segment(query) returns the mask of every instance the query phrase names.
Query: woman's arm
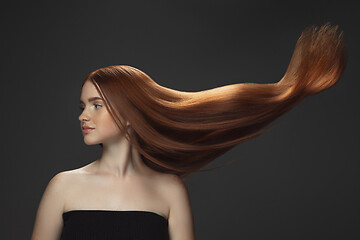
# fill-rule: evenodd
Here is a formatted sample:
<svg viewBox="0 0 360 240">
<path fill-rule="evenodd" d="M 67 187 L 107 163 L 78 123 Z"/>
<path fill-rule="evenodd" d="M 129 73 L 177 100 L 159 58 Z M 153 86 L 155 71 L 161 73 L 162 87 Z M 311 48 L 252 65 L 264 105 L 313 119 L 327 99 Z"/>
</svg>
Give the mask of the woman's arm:
<svg viewBox="0 0 360 240">
<path fill-rule="evenodd" d="M 45 190 L 39 205 L 36 216 L 33 230 L 31 240 L 56 240 L 60 239 L 63 223 L 62 217 L 64 201 L 64 189 L 66 176 L 66 173 L 62 172 L 54 176 L 49 182 Z"/>
<path fill-rule="evenodd" d="M 170 203 L 169 226 L 169 234 L 171 240 L 195 240 L 194 223 L 192 211 L 191 204 L 188 192 L 186 186 L 179 176 L 175 175 L 171 175 L 171 179 L 169 182 L 169 189 Z"/>
</svg>

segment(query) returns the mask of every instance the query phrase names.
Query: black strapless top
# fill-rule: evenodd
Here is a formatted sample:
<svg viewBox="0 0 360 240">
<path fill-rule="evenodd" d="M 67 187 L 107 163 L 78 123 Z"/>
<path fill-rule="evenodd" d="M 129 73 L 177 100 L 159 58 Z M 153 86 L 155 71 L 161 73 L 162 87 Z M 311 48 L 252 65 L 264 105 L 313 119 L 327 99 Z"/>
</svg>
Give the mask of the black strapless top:
<svg viewBox="0 0 360 240">
<path fill-rule="evenodd" d="M 131 240 L 169 240 L 168 225 L 168 220 L 164 217 L 154 212 L 137 210 L 129 211 L 101 210 L 71 210 L 62 214 L 64 224 L 60 240 Z"/>
</svg>

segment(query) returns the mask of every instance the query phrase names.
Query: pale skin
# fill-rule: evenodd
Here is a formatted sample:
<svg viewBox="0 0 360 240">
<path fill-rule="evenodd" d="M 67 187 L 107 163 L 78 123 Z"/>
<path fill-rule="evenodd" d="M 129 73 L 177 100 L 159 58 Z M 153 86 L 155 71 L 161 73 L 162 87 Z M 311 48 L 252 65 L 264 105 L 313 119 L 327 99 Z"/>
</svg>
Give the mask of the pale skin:
<svg viewBox="0 0 360 240">
<path fill-rule="evenodd" d="M 103 149 L 101 157 L 87 165 L 77 169 L 61 172 L 55 175 L 48 184 L 40 201 L 35 220 L 31 240 L 59 240 L 63 226 L 62 214 L 68 211 L 81 209 L 88 210 L 113 210 L 117 211 L 130 210 L 151 211 L 167 219 L 169 223 L 169 234 L 171 240 L 195 240 L 193 217 L 189 195 L 185 184 L 177 175 L 161 173 L 146 166 L 141 159 L 137 150 L 130 145 L 107 110 L 102 100 L 89 101 L 90 98 L 96 97 L 101 98 L 92 82 L 87 81 L 83 86 L 80 99 L 83 110 L 79 118 L 80 124 L 84 124 L 95 129 L 87 133 L 83 133 L 85 144 L 90 145 L 103 144 Z M 126 124 L 132 125 L 128 121 Z"/>
</svg>

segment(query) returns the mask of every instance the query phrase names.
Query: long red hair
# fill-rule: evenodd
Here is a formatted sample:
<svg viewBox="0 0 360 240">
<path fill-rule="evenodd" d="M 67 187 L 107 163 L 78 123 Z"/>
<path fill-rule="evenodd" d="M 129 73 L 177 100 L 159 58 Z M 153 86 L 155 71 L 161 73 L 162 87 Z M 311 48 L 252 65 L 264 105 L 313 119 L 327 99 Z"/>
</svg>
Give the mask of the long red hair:
<svg viewBox="0 0 360 240">
<path fill-rule="evenodd" d="M 338 26 L 332 27 L 328 22 L 321 27 L 311 26 L 304 30 L 297 42 L 288 67 L 282 79 L 278 82 L 269 84 L 243 83 L 232 84 L 198 92 L 187 92 L 170 89 L 159 85 L 146 74 L 140 70 L 130 66 L 123 65 L 109 66 L 94 71 L 85 78 L 82 84 L 91 80 L 104 100 L 107 109 L 132 146 L 138 150 L 144 163 L 157 171 L 175 174 L 185 180 L 195 172 L 213 170 L 201 168 L 242 142 L 264 133 L 266 126 L 293 107 L 307 96 L 316 94 L 334 85 L 339 79 L 345 68 L 347 60 L 347 52 L 343 37 L 343 32 L 337 33 Z M 131 128 L 125 128 L 126 120 L 130 122 Z"/>
</svg>

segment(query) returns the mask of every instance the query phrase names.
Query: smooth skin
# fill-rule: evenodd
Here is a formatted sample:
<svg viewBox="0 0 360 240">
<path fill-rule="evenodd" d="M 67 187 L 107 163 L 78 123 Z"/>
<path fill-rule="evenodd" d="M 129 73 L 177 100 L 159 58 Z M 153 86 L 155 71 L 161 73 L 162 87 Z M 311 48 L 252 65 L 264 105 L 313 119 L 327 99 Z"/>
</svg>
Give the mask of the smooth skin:
<svg viewBox="0 0 360 240">
<path fill-rule="evenodd" d="M 87 81 L 82 88 L 81 98 L 83 111 L 79 117 L 80 123 L 94 128 L 91 132 L 83 133 L 85 144 L 90 145 L 103 144 L 103 149 L 101 157 L 88 165 L 77 169 L 61 172 L 55 175 L 49 182 L 40 201 L 35 220 L 31 240 L 59 240 L 63 226 L 62 214 L 67 211 L 83 209 L 124 211 L 129 210 L 152 211 L 168 219 L 170 240 L 195 240 L 193 216 L 190 199 L 186 186 L 179 176 L 175 175 L 157 172 L 146 166 L 141 159 L 139 153 L 133 148 L 122 134 L 101 100 L 87 101 L 93 97 L 101 98 L 92 82 Z"/>
</svg>

